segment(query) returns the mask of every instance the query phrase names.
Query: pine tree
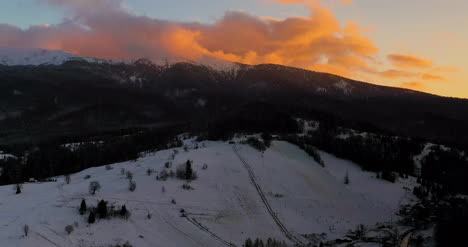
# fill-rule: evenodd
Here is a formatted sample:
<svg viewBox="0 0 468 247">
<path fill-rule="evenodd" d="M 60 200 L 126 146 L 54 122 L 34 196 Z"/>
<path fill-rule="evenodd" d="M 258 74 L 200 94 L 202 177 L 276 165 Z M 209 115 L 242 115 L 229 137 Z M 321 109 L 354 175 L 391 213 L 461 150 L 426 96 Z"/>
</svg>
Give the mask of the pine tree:
<svg viewBox="0 0 468 247">
<path fill-rule="evenodd" d="M 350 183 L 350 181 L 349 177 L 348 172 L 347 172 L 344 179 L 344 184 L 346 184 L 346 185 Z"/>
<path fill-rule="evenodd" d="M 125 205 L 124 204 L 121 208 L 121 210 L 119 212 L 120 216 L 125 217 L 126 216 L 128 212 Z"/>
<path fill-rule="evenodd" d="M 82 200 L 79 211 L 82 216 L 86 211 L 87 209 L 87 207 L 86 203 L 84 199 L 82 199 Z"/>
<path fill-rule="evenodd" d="M 193 172 L 191 163 L 188 159 L 186 163 L 185 176 L 187 180 L 188 180 L 192 178 Z"/>
<path fill-rule="evenodd" d="M 249 237 L 245 242 L 244 247 L 253 247 L 253 242 Z"/>
<path fill-rule="evenodd" d="M 90 212 L 88 219 L 88 223 L 90 224 L 95 223 L 95 214 L 92 212 Z"/>
<path fill-rule="evenodd" d="M 20 194 L 21 192 L 21 186 L 22 185 L 18 184 L 16 186 L 16 194 Z"/>
<path fill-rule="evenodd" d="M 106 218 L 107 216 L 108 211 L 107 208 L 107 202 L 103 200 L 102 200 L 98 203 L 97 208 L 97 214 L 98 214 L 100 218 Z"/>
</svg>

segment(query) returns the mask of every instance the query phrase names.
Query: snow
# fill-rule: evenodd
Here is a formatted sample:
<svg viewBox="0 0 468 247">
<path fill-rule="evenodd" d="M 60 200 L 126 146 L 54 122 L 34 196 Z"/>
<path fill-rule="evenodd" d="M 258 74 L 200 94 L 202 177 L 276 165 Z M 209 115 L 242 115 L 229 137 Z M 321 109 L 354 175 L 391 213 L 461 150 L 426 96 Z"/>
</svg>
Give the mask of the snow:
<svg viewBox="0 0 468 247">
<path fill-rule="evenodd" d="M 17 157 L 11 154 L 8 154 L 2 151 L 0 151 L 0 160 L 6 159 L 9 158 L 15 158 Z"/>
<path fill-rule="evenodd" d="M 4 47 L 0 47 L 0 65 L 16 66 L 17 65 L 32 65 L 36 66 L 39 65 L 59 65 L 77 56 L 76 55 L 57 50 L 33 49 L 8 48 Z"/>
<path fill-rule="evenodd" d="M 63 177 L 58 178 L 58 182 L 24 184 L 22 194 L 16 195 L 11 185 L 0 187 L 0 240 L 3 246 L 104 246 L 128 241 L 135 246 L 221 246 L 229 241 L 239 247 L 247 237 L 272 237 L 288 241 L 270 214 L 250 178 L 249 172 L 238 157 L 243 158 L 250 167 L 256 182 L 261 188 L 274 213 L 291 234 L 302 240 L 301 234 L 327 233 L 329 237 L 341 236 L 359 223 L 369 224 L 396 219 L 395 213 L 399 205 L 410 200 L 412 195 L 405 188 L 413 185 L 413 179 L 399 181 L 394 184 L 374 178 L 374 174 L 361 171 L 359 167 L 351 162 L 339 159 L 327 153 L 320 152 L 327 167 L 323 168 L 297 146 L 276 140 L 263 154 L 247 145 L 236 144 L 239 156 L 233 150 L 234 145 L 222 142 L 207 142 L 195 143 L 192 139 L 185 142 L 190 148 L 186 153 L 182 148 L 163 150 L 150 154 L 137 160 L 111 165 L 115 169 L 107 170 L 103 167 L 91 168 L 72 175 L 70 184 L 65 184 Z M 120 219 L 101 220 L 91 225 L 86 224 L 86 217 L 80 216 L 77 209 L 83 197 L 89 205 L 96 205 L 98 200 L 104 199 L 116 205 L 125 204 L 131 213 L 128 221 Z M 160 172 L 167 161 L 171 161 L 174 169 L 180 164 L 184 164 L 188 159 L 193 160 L 193 168 L 198 174 L 198 179 L 190 183 L 194 190 L 182 190 L 183 181 L 175 179 L 160 181 L 155 179 L 156 174 L 148 176 L 145 171 L 150 168 Z M 121 168 L 133 172 L 137 188 L 133 193 L 128 190 L 128 181 L 120 172 Z M 102 189 L 93 196 L 88 194 L 88 184 L 95 180 L 100 182 Z M 75 222 L 80 225 L 69 236 L 65 232 L 64 227 Z M 23 237 L 22 228 L 27 223 L 31 229 L 28 237 Z M 343 183 L 343 176 L 348 172 L 351 182 L 348 186 Z M 187 211 L 187 218 L 180 216 L 180 209 Z M 202 169 L 203 164 L 207 164 L 209 169 Z M 174 149 L 178 152 L 172 161 Z M 90 175 L 91 179 L 84 179 L 85 175 Z M 147 219 L 148 212 L 153 216 Z M 177 204 L 170 203 L 173 198 Z"/>
<path fill-rule="evenodd" d="M 335 87 L 342 90 L 345 95 L 347 95 L 351 94 L 352 90 L 352 87 L 349 85 L 350 84 L 343 79 L 341 79 L 340 81 L 334 84 Z"/>
<path fill-rule="evenodd" d="M 104 64 L 134 64 L 138 59 L 113 60 L 93 58 L 89 57 L 83 57 L 62 51 L 58 50 L 34 49 L 0 47 L 0 65 L 14 66 L 23 65 L 30 65 L 34 66 L 43 65 L 60 65 L 68 61 L 74 60 L 77 61 L 86 61 L 91 63 Z M 216 71 L 220 71 L 228 73 L 232 73 L 233 77 L 237 75 L 237 71 L 240 70 L 240 64 L 233 62 L 223 60 L 209 56 L 204 56 L 196 60 L 180 57 L 164 57 L 150 58 L 149 60 L 156 65 L 163 66 L 170 66 L 179 63 L 190 63 L 196 65 L 200 65 L 208 67 Z M 128 79 L 133 82 L 141 82 L 141 79 L 134 76 L 132 76 Z"/>
<path fill-rule="evenodd" d="M 432 143 L 426 143 L 421 153 L 413 157 L 413 159 L 415 166 L 415 173 L 417 176 L 421 176 L 422 163 L 421 162 L 431 153 L 432 149 L 432 148 L 436 145 Z"/>
</svg>

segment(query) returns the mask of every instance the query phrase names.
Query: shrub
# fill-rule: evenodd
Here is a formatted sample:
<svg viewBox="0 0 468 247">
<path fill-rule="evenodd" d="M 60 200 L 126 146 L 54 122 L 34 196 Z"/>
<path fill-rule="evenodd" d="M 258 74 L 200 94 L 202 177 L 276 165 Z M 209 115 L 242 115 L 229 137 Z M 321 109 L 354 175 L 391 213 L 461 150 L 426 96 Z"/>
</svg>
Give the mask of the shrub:
<svg viewBox="0 0 468 247">
<path fill-rule="evenodd" d="M 132 181 L 133 180 L 129 180 L 129 190 L 132 192 L 136 190 L 136 182 Z"/>
<path fill-rule="evenodd" d="M 16 194 L 20 194 L 22 191 L 21 192 L 22 186 L 21 184 L 16 184 L 14 188 L 16 189 Z"/>
<path fill-rule="evenodd" d="M 151 174 L 154 173 L 154 170 L 149 168 L 146 170 L 147 175 L 149 176 L 153 175 Z"/>
<path fill-rule="evenodd" d="M 90 224 L 95 223 L 95 216 L 94 212 L 90 212 L 88 219 L 88 223 Z"/>
<path fill-rule="evenodd" d="M 105 168 L 107 170 L 111 170 L 114 168 L 110 165 L 106 165 Z"/>
<path fill-rule="evenodd" d="M 82 199 L 82 202 L 81 202 L 79 211 L 82 216 L 87 210 L 87 206 L 86 203 L 84 199 Z"/>
<path fill-rule="evenodd" d="M 188 190 L 193 190 L 193 186 L 192 188 L 189 184 L 183 184 L 182 187 L 183 189 Z"/>
<path fill-rule="evenodd" d="M 247 140 L 247 144 L 248 144 L 259 151 L 262 152 L 266 150 L 266 148 L 265 144 L 258 139 L 259 138 L 253 137 L 249 137 Z"/>
<path fill-rule="evenodd" d="M 347 172 L 344 178 L 344 184 L 348 185 L 349 183 L 350 185 L 350 181 L 349 177 L 348 172 Z"/>
<path fill-rule="evenodd" d="M 107 201 L 102 200 L 98 203 L 97 207 L 97 211 L 96 211 L 100 218 L 106 218 L 108 214 Z"/>
<path fill-rule="evenodd" d="M 169 161 L 165 163 L 165 168 L 171 168 L 172 166 L 172 162 L 169 162 Z"/>
<path fill-rule="evenodd" d="M 90 179 L 91 177 L 91 175 L 85 175 L 84 179 Z"/>
<path fill-rule="evenodd" d="M 129 171 L 127 171 L 126 174 L 126 178 L 130 180 L 134 179 L 133 178 L 133 173 Z"/>
<path fill-rule="evenodd" d="M 395 183 L 396 179 L 396 177 L 394 173 L 390 171 L 385 170 L 385 171 L 382 172 L 381 178 L 390 182 Z"/>
<path fill-rule="evenodd" d="M 205 162 L 202 167 L 203 170 L 207 170 L 208 168 L 208 166 Z"/>
<path fill-rule="evenodd" d="M 28 225 L 26 223 L 23 228 L 24 236 L 27 237 L 30 230 Z"/>
<path fill-rule="evenodd" d="M 72 225 L 67 225 L 65 228 L 65 230 L 69 235 L 73 232 L 74 228 Z"/>
<path fill-rule="evenodd" d="M 122 175 L 126 174 L 125 173 L 125 169 L 123 168 L 121 168 L 120 173 Z"/>
<path fill-rule="evenodd" d="M 66 175 L 65 176 L 65 180 L 66 184 L 70 184 L 71 180 L 71 176 L 68 174 Z"/>
</svg>

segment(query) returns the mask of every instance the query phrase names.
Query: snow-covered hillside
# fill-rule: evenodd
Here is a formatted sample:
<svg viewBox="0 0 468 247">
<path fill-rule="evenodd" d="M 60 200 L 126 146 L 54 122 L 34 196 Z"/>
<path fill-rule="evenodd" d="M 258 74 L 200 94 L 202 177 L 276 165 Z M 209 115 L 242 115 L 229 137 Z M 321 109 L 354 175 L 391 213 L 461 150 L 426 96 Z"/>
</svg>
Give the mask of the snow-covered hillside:
<svg viewBox="0 0 468 247">
<path fill-rule="evenodd" d="M 33 49 L 26 49 L 12 48 L 0 47 L 0 65 L 6 65 L 10 66 L 21 65 L 35 65 L 33 66 L 42 65 L 59 65 L 69 60 L 78 56 L 73 54 L 67 53 L 63 51 L 57 50 Z"/>
<path fill-rule="evenodd" d="M 132 64 L 139 59 L 117 60 L 110 60 L 84 57 L 58 50 L 34 49 L 14 48 L 0 47 L 0 65 L 14 66 L 21 65 L 30 65 L 34 66 L 43 65 L 60 65 L 71 60 L 81 60 L 93 63 L 107 63 L 120 64 L 118 63 Z M 206 66 L 216 71 L 235 72 L 240 68 L 239 64 L 207 56 L 205 56 L 196 61 L 180 57 L 166 57 L 150 58 L 149 60 L 156 65 L 165 66 L 183 62 Z"/>
<path fill-rule="evenodd" d="M 321 152 L 326 167 L 322 168 L 308 155 L 297 147 L 286 142 L 274 141 L 271 147 L 262 153 L 246 145 L 220 142 L 206 142 L 196 143 L 192 140 L 187 140 L 189 148 L 186 152 L 181 148 L 164 150 L 148 155 L 133 162 L 126 162 L 112 165 L 113 169 L 102 167 L 93 168 L 71 175 L 71 184 L 66 184 L 63 177 L 59 177 L 57 182 L 23 184 L 22 194 L 16 195 L 12 186 L 0 186 L 0 241 L 2 246 L 106 246 L 127 241 L 137 247 L 152 246 L 240 246 L 247 237 L 272 237 L 292 243 L 288 236 L 299 242 L 308 243 L 302 234 L 325 233 L 331 238 L 343 236 L 347 231 L 359 224 L 373 225 L 378 222 L 395 220 L 399 205 L 409 202 L 412 198 L 410 191 L 414 183 L 413 179 L 401 180 L 394 184 L 374 178 L 374 174 L 364 172 L 355 164 Z M 87 225 L 87 217 L 79 215 L 78 208 L 83 198 L 90 205 L 96 205 L 99 200 L 104 199 L 117 206 L 125 204 L 131 214 L 128 221 L 121 219 L 98 220 L 95 224 Z M 193 168 L 198 174 L 198 179 L 189 183 L 193 190 L 183 190 L 184 181 L 170 178 L 166 181 L 156 180 L 156 176 L 165 169 L 166 162 L 172 163 L 172 170 L 189 160 L 193 160 Z M 128 190 L 128 182 L 121 170 L 132 171 L 137 187 L 133 193 Z M 89 195 L 88 188 L 91 181 L 99 181 L 103 188 L 94 195 Z M 69 235 L 65 232 L 64 227 L 76 222 L 79 226 Z M 24 224 L 29 225 L 30 233 L 27 237 L 22 236 Z M 343 181 L 347 173 L 351 184 L 345 185 Z M 154 169 L 155 173 L 148 175 L 147 169 Z M 185 211 L 186 217 L 181 217 L 181 208 Z"/>
</svg>

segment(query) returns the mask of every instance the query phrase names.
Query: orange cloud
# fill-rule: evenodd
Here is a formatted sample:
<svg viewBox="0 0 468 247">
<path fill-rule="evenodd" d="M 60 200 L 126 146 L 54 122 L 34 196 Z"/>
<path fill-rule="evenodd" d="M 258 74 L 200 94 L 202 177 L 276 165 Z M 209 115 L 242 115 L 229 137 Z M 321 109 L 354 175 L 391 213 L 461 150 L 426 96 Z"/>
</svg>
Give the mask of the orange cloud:
<svg viewBox="0 0 468 247">
<path fill-rule="evenodd" d="M 379 75 L 385 78 L 394 79 L 398 78 L 411 77 L 417 76 L 417 73 L 414 73 L 406 71 L 390 69 L 379 73 Z"/>
<path fill-rule="evenodd" d="M 398 87 L 408 89 L 420 91 L 427 89 L 426 85 L 420 82 L 416 82 L 417 81 L 413 82 L 409 82 L 403 83 L 399 85 L 398 86 Z"/>
<path fill-rule="evenodd" d="M 406 69 L 409 68 L 427 68 L 432 66 L 432 61 L 423 59 L 416 56 L 411 55 L 399 54 L 391 54 L 386 57 L 390 60 L 395 67 Z"/>
<path fill-rule="evenodd" d="M 9 25 L 0 25 L 0 46 L 25 47 L 36 47 L 65 50 L 79 55 L 113 59 L 170 56 L 179 56 L 197 60 L 205 55 L 247 64 L 272 63 L 313 69 L 351 77 L 358 72 L 372 71 L 374 62 L 371 58 L 377 54 L 378 49 L 369 38 L 362 35 L 363 28 L 352 22 L 341 25 L 330 9 L 320 6 L 320 0 L 305 1 L 297 0 L 277 0 L 283 3 L 316 3 L 308 6 L 311 14 L 307 17 L 293 17 L 282 19 L 259 17 L 238 11 L 229 11 L 220 19 L 212 24 L 167 21 L 134 15 L 125 11 L 120 0 L 40 0 L 43 2 L 71 10 L 73 14 L 71 18 L 57 25 L 41 26 L 33 26 L 25 30 Z"/>
<path fill-rule="evenodd" d="M 424 80 L 430 80 L 443 81 L 447 79 L 443 77 L 438 75 L 425 73 L 421 75 L 421 78 Z"/>
</svg>

